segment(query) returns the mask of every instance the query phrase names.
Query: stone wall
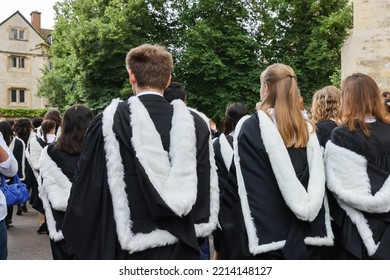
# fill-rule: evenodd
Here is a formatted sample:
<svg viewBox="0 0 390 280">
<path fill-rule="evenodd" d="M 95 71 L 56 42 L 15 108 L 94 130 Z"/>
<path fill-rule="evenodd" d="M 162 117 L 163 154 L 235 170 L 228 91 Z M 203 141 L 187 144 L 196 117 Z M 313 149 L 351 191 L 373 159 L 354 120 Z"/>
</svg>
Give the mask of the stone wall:
<svg viewBox="0 0 390 280">
<path fill-rule="evenodd" d="M 390 0 L 353 0 L 354 18 L 354 27 L 341 50 L 341 66 L 342 78 L 356 72 L 360 72 L 371 76 L 375 80 L 382 91 L 390 90 Z"/>
</svg>

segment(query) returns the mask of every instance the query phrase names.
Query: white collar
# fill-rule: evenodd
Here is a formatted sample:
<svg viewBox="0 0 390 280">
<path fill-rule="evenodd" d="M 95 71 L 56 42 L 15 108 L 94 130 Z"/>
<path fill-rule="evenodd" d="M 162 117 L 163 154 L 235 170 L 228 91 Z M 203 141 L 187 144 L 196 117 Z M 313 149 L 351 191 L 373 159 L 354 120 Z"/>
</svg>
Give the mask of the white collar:
<svg viewBox="0 0 390 280">
<path fill-rule="evenodd" d="M 164 96 L 160 93 L 155 91 L 144 91 L 139 93 L 135 96 L 139 97 L 145 95 L 157 95 L 162 97 Z"/>
<path fill-rule="evenodd" d="M 365 118 L 365 122 L 368 123 L 374 123 L 376 120 L 376 118 L 372 116 L 366 116 Z"/>
</svg>

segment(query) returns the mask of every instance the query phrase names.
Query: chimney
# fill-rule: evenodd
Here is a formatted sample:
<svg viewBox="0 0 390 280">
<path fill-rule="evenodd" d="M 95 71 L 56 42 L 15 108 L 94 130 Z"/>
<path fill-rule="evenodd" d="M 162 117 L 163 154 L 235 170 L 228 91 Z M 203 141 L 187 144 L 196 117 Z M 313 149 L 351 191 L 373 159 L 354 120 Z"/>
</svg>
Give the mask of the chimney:
<svg viewBox="0 0 390 280">
<path fill-rule="evenodd" d="M 30 15 L 31 17 L 31 23 L 36 30 L 40 33 L 41 31 L 41 13 L 37 11 L 33 11 L 33 13 L 32 11 Z"/>
</svg>

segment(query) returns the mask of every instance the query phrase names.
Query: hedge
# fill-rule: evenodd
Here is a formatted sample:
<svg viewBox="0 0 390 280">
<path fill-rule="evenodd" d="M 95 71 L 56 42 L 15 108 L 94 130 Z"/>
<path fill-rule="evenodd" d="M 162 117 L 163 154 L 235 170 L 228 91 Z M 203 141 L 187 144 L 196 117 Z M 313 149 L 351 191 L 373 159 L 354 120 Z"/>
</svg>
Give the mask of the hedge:
<svg viewBox="0 0 390 280">
<path fill-rule="evenodd" d="M 26 109 L 22 108 L 18 109 L 0 108 L 0 117 L 11 118 L 15 118 L 25 117 L 27 118 L 42 117 L 50 110 L 46 109 Z"/>
</svg>

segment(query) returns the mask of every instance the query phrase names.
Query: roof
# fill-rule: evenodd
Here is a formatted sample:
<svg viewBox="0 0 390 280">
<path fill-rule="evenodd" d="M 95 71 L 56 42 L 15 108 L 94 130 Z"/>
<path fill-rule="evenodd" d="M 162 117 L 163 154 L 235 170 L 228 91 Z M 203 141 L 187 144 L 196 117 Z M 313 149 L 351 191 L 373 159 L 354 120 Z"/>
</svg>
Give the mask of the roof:
<svg viewBox="0 0 390 280">
<path fill-rule="evenodd" d="M 17 11 L 7 18 L 2 22 L 1 21 L 0 26 L 2 25 L 17 14 L 19 14 L 26 23 L 46 42 L 48 42 L 48 37 L 52 32 L 54 30 L 50 29 L 41 29 L 41 32 L 37 32 L 39 31 L 35 29 L 35 28 L 31 23 L 31 22 L 27 20 L 19 10 L 17 10 Z"/>
</svg>

